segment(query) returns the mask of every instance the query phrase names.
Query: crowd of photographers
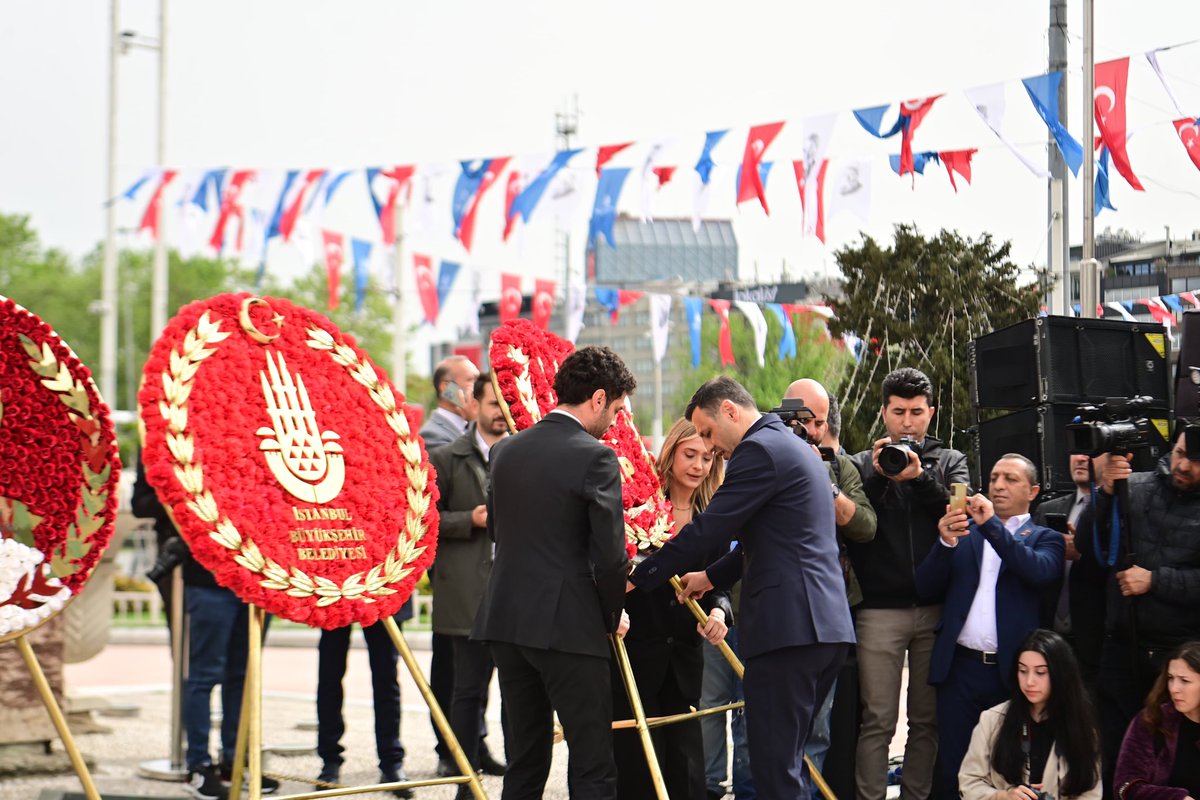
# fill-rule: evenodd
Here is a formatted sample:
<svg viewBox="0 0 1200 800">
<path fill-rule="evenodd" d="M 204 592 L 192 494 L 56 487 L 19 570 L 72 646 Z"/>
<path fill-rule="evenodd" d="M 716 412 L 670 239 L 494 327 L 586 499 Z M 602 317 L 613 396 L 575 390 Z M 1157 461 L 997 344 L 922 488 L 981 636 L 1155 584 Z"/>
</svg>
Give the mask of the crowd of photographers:
<svg viewBox="0 0 1200 800">
<path fill-rule="evenodd" d="M 854 456 L 842 450 L 838 403 L 815 380 L 796 380 L 774 412 L 817 450 L 827 465 L 847 604 L 852 610 L 857 643 L 813 719 L 806 752 L 840 797 L 883 800 L 889 782 L 899 783 L 901 800 L 1001 800 L 1071 797 L 1165 800 L 1200 798 L 1200 749 L 1200 532 L 1200 428 L 1180 425 L 1168 453 L 1148 472 L 1133 472 L 1129 451 L 1139 445 L 1143 421 L 1112 421 L 1093 408 L 1071 434 L 1073 493 L 1046 499 L 1031 454 L 1009 453 L 981 470 L 987 484 L 972 494 L 966 456 L 927 434 L 935 413 L 934 388 L 923 372 L 905 367 L 888 374 L 881 384 L 881 415 L 886 435 Z M 460 640 L 435 658 L 433 681 L 444 705 L 455 709 L 455 731 L 474 746 L 492 662 L 468 650 Z M 236 616 L 216 625 L 226 636 L 220 643 L 193 638 L 188 694 L 199 704 L 217 682 L 226 686 L 225 742 L 219 767 L 227 773 L 240 683 L 233 671 Z M 469 433 L 466 397 L 486 401 L 489 389 L 466 362 L 439 365 L 439 410 L 429 424 L 454 422 L 452 434 Z M 726 717 L 704 719 L 705 788 L 708 799 L 727 793 Z M 715 650 L 704 659 L 703 707 L 741 698 L 739 681 Z M 207 749 L 207 714 L 188 715 L 189 769 L 217 780 Z M 740 800 L 757 796 L 748 769 L 744 727 L 734 718 L 733 793 Z M 379 761 L 384 778 L 403 774 L 397 713 L 387 713 Z M 228 591 L 186 579 L 192 628 L 212 608 L 235 614 L 237 601 L 216 605 L 208 595 Z M 323 780 L 336 782 L 341 728 L 339 694 L 330 753 L 324 753 Z M 890 770 L 889 748 L 897 729 L 902 695 L 908 724 L 902 764 Z M 434 604 L 449 603 L 449 567 L 439 553 L 440 593 Z M 489 443 L 503 434 L 503 418 L 496 410 L 488 418 Z M 501 775 L 505 768 L 478 742 L 487 771 Z M 455 451 L 444 449 L 438 471 L 450 475 Z M 395 657 L 377 670 L 394 684 Z M 474 702 L 457 714 L 466 683 Z M 462 474 L 482 482 L 486 467 Z M 736 613 L 727 640 L 737 645 Z M 462 632 L 445 628 L 443 640 Z"/>
</svg>

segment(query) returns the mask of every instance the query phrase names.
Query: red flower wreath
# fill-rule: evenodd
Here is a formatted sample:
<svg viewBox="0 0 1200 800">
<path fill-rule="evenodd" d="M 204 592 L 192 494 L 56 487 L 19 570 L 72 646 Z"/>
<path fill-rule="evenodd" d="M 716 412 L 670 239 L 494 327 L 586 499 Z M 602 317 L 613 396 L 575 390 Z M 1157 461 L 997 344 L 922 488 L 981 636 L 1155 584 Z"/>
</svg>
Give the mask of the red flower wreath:
<svg viewBox="0 0 1200 800">
<path fill-rule="evenodd" d="M 25 634 L 54 614 L 83 587 L 111 537 L 117 512 L 120 465 L 110 411 L 101 399 L 86 367 L 46 323 L 8 298 L 0 297 L 0 641 Z"/>
<path fill-rule="evenodd" d="M 530 427 L 556 407 L 558 402 L 552 385 L 560 363 L 575 350 L 571 343 L 538 327 L 527 319 L 519 318 L 505 323 L 492 332 L 489 354 L 489 360 L 502 402 L 507 408 L 516 433 Z"/>
<path fill-rule="evenodd" d="M 652 551 L 660 547 L 672 536 L 673 518 L 670 502 L 666 499 L 653 459 L 645 447 L 641 436 L 628 409 L 622 408 L 617 414 L 613 424 L 601 440 L 617 453 L 622 471 L 622 495 L 625 518 L 626 550 L 631 559 L 639 552 Z"/>
<path fill-rule="evenodd" d="M 242 599 L 290 620 L 330 629 L 356 622 L 367 625 L 397 612 L 435 556 L 438 520 L 436 482 L 416 427 L 416 416 L 380 369 L 325 317 L 281 299 L 226 294 L 186 306 L 168 325 L 150 354 L 139 399 L 146 438 L 143 458 L 148 480 L 171 511 L 196 559 Z"/>
</svg>

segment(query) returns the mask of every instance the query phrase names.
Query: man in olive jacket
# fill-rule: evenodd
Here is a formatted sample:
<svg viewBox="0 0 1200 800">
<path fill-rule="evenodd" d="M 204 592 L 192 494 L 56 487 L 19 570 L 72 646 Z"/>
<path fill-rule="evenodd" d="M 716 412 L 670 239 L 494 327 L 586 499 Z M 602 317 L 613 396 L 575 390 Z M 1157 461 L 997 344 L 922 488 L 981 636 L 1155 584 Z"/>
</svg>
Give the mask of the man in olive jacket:
<svg viewBox="0 0 1200 800">
<path fill-rule="evenodd" d="M 477 377 L 472 391 L 479 413 L 461 437 L 430 452 L 430 461 L 434 468 L 440 497 L 438 504 L 440 519 L 438 550 L 432 577 L 433 600 L 432 631 L 448 638 L 452 644 L 454 668 L 450 708 L 444 709 L 450 718 L 453 729 L 472 766 L 491 774 L 503 774 L 505 766 L 494 758 L 485 744 L 486 728 L 482 721 L 494 665 L 487 647 L 468 638 L 492 569 L 493 547 L 486 529 L 486 496 L 488 463 L 491 447 L 507 435 L 507 425 L 488 374 Z"/>
</svg>

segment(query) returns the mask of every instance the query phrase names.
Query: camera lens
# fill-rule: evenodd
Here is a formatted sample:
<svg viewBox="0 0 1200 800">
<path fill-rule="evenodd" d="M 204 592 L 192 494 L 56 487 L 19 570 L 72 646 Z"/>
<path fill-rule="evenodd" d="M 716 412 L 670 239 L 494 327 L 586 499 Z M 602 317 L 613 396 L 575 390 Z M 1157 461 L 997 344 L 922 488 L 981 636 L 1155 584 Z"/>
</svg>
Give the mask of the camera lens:
<svg viewBox="0 0 1200 800">
<path fill-rule="evenodd" d="M 910 447 L 904 444 L 889 444 L 881 448 L 878 457 L 879 466 L 884 475 L 895 476 L 903 472 L 909 466 L 909 455 L 912 451 Z"/>
</svg>

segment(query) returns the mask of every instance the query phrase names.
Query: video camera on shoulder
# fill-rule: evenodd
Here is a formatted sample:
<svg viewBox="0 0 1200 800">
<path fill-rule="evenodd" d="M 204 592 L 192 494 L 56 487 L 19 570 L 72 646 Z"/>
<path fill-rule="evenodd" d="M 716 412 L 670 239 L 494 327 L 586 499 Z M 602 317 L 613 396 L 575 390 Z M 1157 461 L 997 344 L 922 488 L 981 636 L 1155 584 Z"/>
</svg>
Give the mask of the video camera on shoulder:
<svg viewBox="0 0 1200 800">
<path fill-rule="evenodd" d="M 1077 409 L 1077 421 L 1066 426 L 1069 453 L 1095 457 L 1106 453 L 1127 454 L 1150 446 L 1151 422 L 1145 415 L 1153 400 L 1149 395 L 1131 398 L 1111 398 L 1101 405 L 1084 404 Z"/>
<path fill-rule="evenodd" d="M 802 398 L 791 398 L 782 400 L 779 406 L 768 411 L 777 415 L 798 436 L 806 443 L 817 446 L 823 460 L 829 462 L 835 461 L 836 455 L 832 448 L 820 447 L 818 442 L 812 441 L 803 423 L 815 420 L 815 415 Z"/>
</svg>

